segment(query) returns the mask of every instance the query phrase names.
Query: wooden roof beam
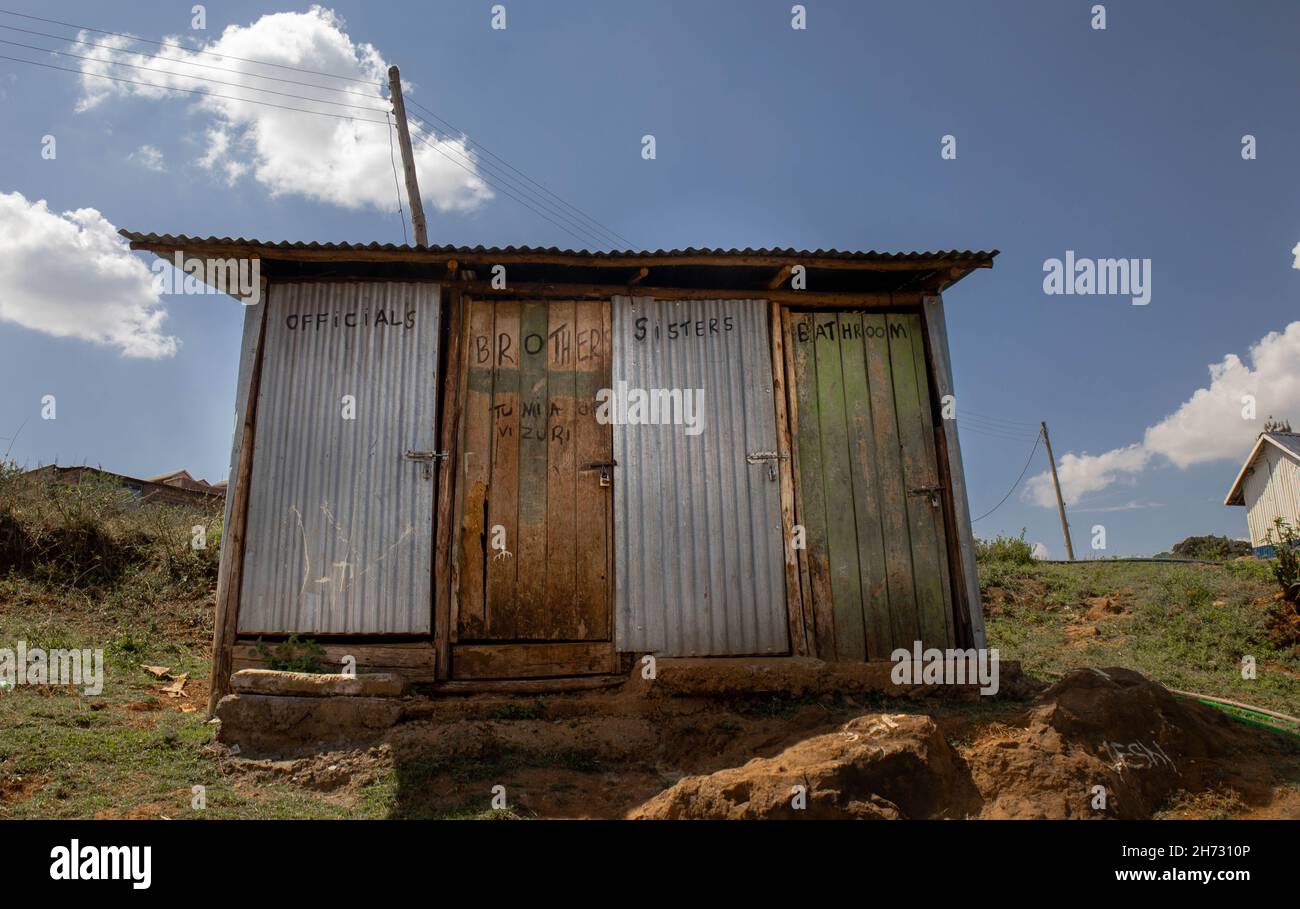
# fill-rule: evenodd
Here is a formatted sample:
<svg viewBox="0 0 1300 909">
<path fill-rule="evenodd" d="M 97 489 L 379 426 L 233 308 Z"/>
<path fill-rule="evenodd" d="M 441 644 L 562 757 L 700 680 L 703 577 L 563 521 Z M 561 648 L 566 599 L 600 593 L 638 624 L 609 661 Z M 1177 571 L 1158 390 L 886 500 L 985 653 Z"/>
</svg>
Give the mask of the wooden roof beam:
<svg viewBox="0 0 1300 909">
<path fill-rule="evenodd" d="M 793 272 L 793 265 L 787 264 L 778 270 L 778 271 L 767 284 L 767 290 L 775 290 L 783 286 Z"/>
</svg>

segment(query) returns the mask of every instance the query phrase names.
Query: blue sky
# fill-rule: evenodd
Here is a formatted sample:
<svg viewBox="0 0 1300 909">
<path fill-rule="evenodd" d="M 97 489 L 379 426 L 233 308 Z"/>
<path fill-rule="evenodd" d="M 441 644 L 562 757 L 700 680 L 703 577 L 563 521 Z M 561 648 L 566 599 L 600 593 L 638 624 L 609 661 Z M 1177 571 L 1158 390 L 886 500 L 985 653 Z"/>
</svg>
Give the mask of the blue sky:
<svg viewBox="0 0 1300 909">
<path fill-rule="evenodd" d="M 1047 419 L 1057 456 L 1116 452 L 1126 467 L 1106 472 L 1107 461 L 1079 461 L 1071 519 L 1080 553 L 1112 555 L 1161 551 L 1191 533 L 1245 534 L 1245 511 L 1220 504 L 1259 425 L 1224 414 L 1240 385 L 1258 393 L 1260 413 L 1300 418 L 1300 328 L 1267 344 L 1269 365 L 1255 368 L 1251 347 L 1296 320 L 1300 199 L 1296 194 L 1299 3 L 1109 2 L 1105 31 L 1090 27 L 1092 2 L 807 2 L 807 30 L 791 29 L 790 2 L 506 2 L 507 28 L 490 28 L 491 2 L 427 4 L 331 3 L 338 31 L 401 67 L 410 96 L 639 247 L 734 246 L 863 249 L 1001 249 L 994 270 L 974 273 L 946 295 L 959 410 L 1031 427 Z M 402 241 L 395 192 L 384 202 L 313 198 L 292 167 L 259 178 L 259 149 L 245 145 L 210 165 L 216 114 L 190 98 L 112 94 L 78 111 L 88 92 L 80 76 L 0 60 L 0 189 L 59 213 L 92 207 L 116 228 L 299 240 Z M 32 313 L 0 323 L 0 434 L 19 463 L 87 463 L 142 476 L 182 467 L 215 481 L 227 468 L 241 308 L 224 297 L 164 296 L 160 333 L 180 343 L 172 356 L 126 356 L 120 344 L 53 336 Z M 7 9 L 152 39 L 177 34 L 192 49 L 274 12 L 307 13 L 309 6 L 210 2 L 206 31 L 192 31 L 188 2 L 22 4 Z M 426 203 L 432 243 L 578 246 L 577 240 L 500 193 L 444 211 Z M 1042 264 L 1069 249 L 1081 256 L 1150 259 L 1153 297 L 1146 307 L 1117 296 L 1045 296 Z M 982 432 L 978 421 L 962 437 L 973 514 L 992 508 L 1021 473 L 1031 442 Z M 1022 489 L 975 529 L 979 535 L 1020 532 L 1062 556 L 1056 513 Z M 0 44 L 0 54 L 76 68 L 82 62 Z M 0 30 L 0 38 L 84 54 L 84 46 Z M 0 23 L 74 38 L 77 30 L 0 15 Z M 43 266 L 76 288 L 77 256 Z M 1231 354 L 1243 361 L 1213 387 L 1209 368 Z M 1108 550 L 1090 553 L 1088 528 L 1106 525 Z M 57 395 L 57 420 L 41 420 L 41 396 Z M 940 158 L 941 136 L 956 137 L 957 159 Z M 1256 136 L 1257 159 L 1242 160 L 1242 135 Z M 641 158 L 642 135 L 656 136 L 656 160 Z M 1220 402 L 1181 409 L 1200 389 Z M 57 138 L 56 159 L 41 157 L 45 135 Z M 1047 467 L 1040 448 L 1026 479 Z M 77 299 L 93 308 L 94 284 Z M 160 153 L 151 170 L 141 146 Z M 1146 429 L 1166 423 L 1140 450 Z M 70 306 L 71 320 L 95 315 Z"/>
</svg>

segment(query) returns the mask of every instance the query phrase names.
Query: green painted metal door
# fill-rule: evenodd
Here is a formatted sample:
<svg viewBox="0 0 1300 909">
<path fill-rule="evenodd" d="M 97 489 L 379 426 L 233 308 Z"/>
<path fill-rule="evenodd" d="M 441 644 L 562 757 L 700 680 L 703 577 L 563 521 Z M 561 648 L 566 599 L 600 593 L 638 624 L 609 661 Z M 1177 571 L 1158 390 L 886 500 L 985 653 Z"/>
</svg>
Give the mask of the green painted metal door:
<svg viewBox="0 0 1300 909">
<path fill-rule="evenodd" d="M 940 485 L 922 325 L 918 314 L 849 312 L 789 312 L 786 319 L 790 360 L 793 366 L 791 420 L 796 462 L 796 522 L 806 529 L 806 604 L 810 597 L 818 655 L 837 660 L 888 659 L 893 649 L 922 641 L 925 646 L 949 647 L 955 638 L 943 508 L 945 492 Z"/>
</svg>

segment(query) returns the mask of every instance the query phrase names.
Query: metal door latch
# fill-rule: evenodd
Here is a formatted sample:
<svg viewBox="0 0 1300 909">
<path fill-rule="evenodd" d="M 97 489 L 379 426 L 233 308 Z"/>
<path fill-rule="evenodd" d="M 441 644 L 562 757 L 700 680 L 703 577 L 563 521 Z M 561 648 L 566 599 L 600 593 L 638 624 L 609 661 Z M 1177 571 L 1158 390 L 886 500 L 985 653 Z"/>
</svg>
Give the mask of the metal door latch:
<svg viewBox="0 0 1300 909">
<path fill-rule="evenodd" d="M 435 460 L 448 458 L 449 451 L 429 451 L 407 450 L 403 456 L 405 459 L 424 463 L 424 477 L 429 480 L 432 476 L 432 465 Z"/>
<path fill-rule="evenodd" d="M 755 451 L 747 454 L 746 459 L 747 463 L 752 464 L 758 464 L 764 462 L 768 462 L 768 472 L 770 481 L 776 481 L 778 477 L 777 472 L 776 461 L 781 460 L 788 460 L 790 456 L 789 453 L 783 453 L 775 451 Z"/>
<path fill-rule="evenodd" d="M 611 477 L 610 468 L 618 465 L 614 459 L 607 461 L 602 461 L 590 462 L 584 465 L 579 469 L 582 471 L 599 470 L 599 484 L 602 488 L 611 486 Z"/>
<path fill-rule="evenodd" d="M 943 491 L 944 487 L 940 485 L 929 485 L 912 488 L 907 491 L 912 495 L 928 496 L 931 508 L 939 508 L 939 493 Z"/>
</svg>

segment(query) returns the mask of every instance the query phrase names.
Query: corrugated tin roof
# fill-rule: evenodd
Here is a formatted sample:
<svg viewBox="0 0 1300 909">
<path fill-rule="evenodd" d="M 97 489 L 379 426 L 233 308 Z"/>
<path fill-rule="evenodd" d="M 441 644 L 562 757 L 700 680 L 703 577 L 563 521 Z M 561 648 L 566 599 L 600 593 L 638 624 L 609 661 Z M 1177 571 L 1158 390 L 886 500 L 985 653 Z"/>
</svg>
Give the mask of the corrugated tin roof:
<svg viewBox="0 0 1300 909">
<path fill-rule="evenodd" d="M 1300 433 L 1288 432 L 1272 432 L 1264 434 L 1274 443 L 1288 450 L 1295 455 L 1300 456 Z"/>
<path fill-rule="evenodd" d="M 566 249 L 554 247 L 510 246 L 503 247 L 435 245 L 421 246 L 374 242 L 366 243 L 337 242 L 267 241 L 252 238 L 179 235 L 135 232 L 123 229 L 118 232 L 132 243 L 165 246 L 242 246 L 291 251 L 346 252 L 393 252 L 432 253 L 441 255 L 556 255 L 584 257 L 594 260 L 632 257 L 648 259 L 686 257 L 740 258 L 749 257 L 842 259 L 867 263 L 948 260 L 956 264 L 989 260 L 998 255 L 999 250 L 983 251 L 959 250 L 898 252 L 858 251 L 829 249 L 799 250 L 792 248 L 701 248 L 599 251 Z"/>
</svg>

